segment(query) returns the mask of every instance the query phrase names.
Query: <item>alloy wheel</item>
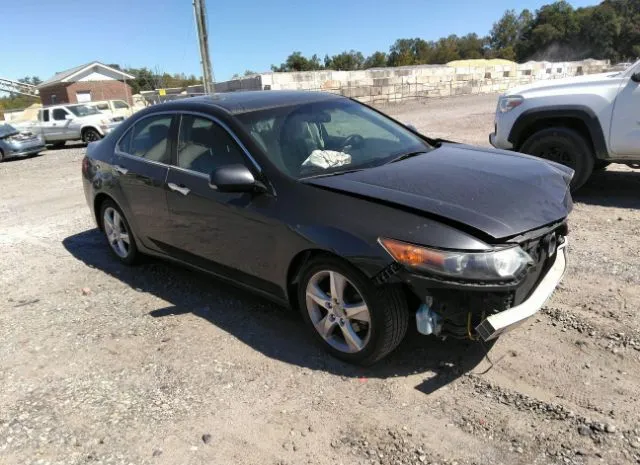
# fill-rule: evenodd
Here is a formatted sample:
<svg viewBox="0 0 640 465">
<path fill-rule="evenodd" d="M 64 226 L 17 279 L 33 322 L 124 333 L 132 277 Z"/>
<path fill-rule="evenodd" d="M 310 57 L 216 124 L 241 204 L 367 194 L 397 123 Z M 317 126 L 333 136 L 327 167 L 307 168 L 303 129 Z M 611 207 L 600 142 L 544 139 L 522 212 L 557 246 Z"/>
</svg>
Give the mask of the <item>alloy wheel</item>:
<svg viewBox="0 0 640 465">
<path fill-rule="evenodd" d="M 100 135 L 94 130 L 90 129 L 85 132 L 84 136 L 84 140 L 87 144 L 88 143 L 100 140 Z"/>
<path fill-rule="evenodd" d="M 312 323 L 320 336 L 333 348 L 344 353 L 357 353 L 364 349 L 371 336 L 371 315 L 368 307 L 360 291 L 344 276 L 336 271 L 324 270 L 316 273 L 309 279 L 306 290 L 306 307 Z"/>
<path fill-rule="evenodd" d="M 107 207 L 104 212 L 103 221 L 105 234 L 112 249 L 120 258 L 127 258 L 131 250 L 131 246 L 129 232 L 122 216 L 114 207 Z"/>
</svg>

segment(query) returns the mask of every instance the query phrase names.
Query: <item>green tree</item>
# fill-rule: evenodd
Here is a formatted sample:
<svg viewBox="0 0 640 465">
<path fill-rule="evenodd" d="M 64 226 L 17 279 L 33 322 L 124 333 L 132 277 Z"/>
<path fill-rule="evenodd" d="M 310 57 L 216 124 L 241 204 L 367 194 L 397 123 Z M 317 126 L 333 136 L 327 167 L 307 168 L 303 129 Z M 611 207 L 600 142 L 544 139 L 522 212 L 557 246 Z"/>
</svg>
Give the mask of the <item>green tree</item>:
<svg viewBox="0 0 640 465">
<path fill-rule="evenodd" d="M 383 52 L 377 51 L 368 57 L 367 57 L 364 63 L 364 68 L 370 68 L 387 67 L 387 54 Z"/>
<path fill-rule="evenodd" d="M 284 63 L 279 66 L 272 65 L 272 70 L 276 72 L 305 71 L 309 71 L 322 69 L 323 67 L 318 56 L 314 54 L 310 59 L 302 56 L 301 52 L 297 51 L 291 54 Z"/>
<path fill-rule="evenodd" d="M 431 61 L 433 63 L 440 64 L 444 64 L 450 61 L 457 60 L 461 58 L 458 48 L 458 38 L 455 34 L 448 37 L 439 39 L 435 44 Z"/>
<path fill-rule="evenodd" d="M 357 70 L 363 68 L 365 60 L 363 54 L 354 50 L 346 51 L 331 57 L 325 56 L 324 63 L 325 68 L 336 70 Z"/>
<path fill-rule="evenodd" d="M 390 48 L 388 64 L 389 62 L 389 66 L 406 66 L 415 64 L 415 39 L 398 39 Z"/>
<path fill-rule="evenodd" d="M 510 60 L 516 60 L 515 47 L 521 32 L 519 17 L 514 10 L 507 10 L 500 19 L 493 26 L 489 38 L 489 42 L 493 56 Z"/>
<path fill-rule="evenodd" d="M 587 8 L 578 10 L 578 15 L 580 27 L 580 43 L 584 44 L 588 44 L 588 54 L 593 58 L 602 58 L 619 59 L 620 55 L 616 49 L 616 42 L 621 32 L 622 20 L 611 6 L 604 3 L 596 8 Z"/>
<path fill-rule="evenodd" d="M 463 59 L 480 59 L 484 57 L 487 44 L 489 38 L 480 38 L 476 33 L 471 33 L 457 39 L 457 47 L 459 55 Z"/>
</svg>

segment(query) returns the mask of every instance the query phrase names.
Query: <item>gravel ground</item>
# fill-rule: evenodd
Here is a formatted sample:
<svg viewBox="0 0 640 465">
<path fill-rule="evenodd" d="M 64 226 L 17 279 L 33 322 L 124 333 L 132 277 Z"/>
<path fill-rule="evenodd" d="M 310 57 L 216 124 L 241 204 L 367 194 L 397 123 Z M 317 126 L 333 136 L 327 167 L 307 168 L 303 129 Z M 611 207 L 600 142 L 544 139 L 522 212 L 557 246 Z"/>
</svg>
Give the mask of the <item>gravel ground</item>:
<svg viewBox="0 0 640 465">
<path fill-rule="evenodd" d="M 576 198 L 576 207 L 571 217 L 570 266 L 563 283 L 545 309 L 528 324 L 500 339 L 487 354 L 481 345 L 421 337 L 413 332 L 395 353 L 371 369 L 352 368 L 329 357 L 313 343 L 297 315 L 203 275 L 153 260 L 134 268 L 123 267 L 113 260 L 92 222 L 82 192 L 80 174 L 81 146 L 68 146 L 33 158 L 0 164 L 0 289 L 0 463 L 5 464 L 359 464 L 640 464 L 640 322 L 638 318 L 640 270 L 640 173 L 616 166 L 596 174 Z M 385 111 L 435 136 L 484 145 L 492 126 L 496 96 L 472 96 L 385 107 Z"/>
</svg>

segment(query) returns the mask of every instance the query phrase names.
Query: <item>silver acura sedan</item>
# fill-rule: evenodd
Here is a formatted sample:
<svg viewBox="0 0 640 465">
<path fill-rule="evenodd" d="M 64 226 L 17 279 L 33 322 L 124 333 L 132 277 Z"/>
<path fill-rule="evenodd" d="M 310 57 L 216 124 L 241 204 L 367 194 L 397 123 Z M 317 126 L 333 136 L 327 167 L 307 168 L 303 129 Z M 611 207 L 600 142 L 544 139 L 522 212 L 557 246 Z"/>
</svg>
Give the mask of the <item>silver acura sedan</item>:
<svg viewBox="0 0 640 465">
<path fill-rule="evenodd" d="M 0 124 L 0 161 L 16 157 L 25 157 L 30 155 L 34 155 L 45 149 L 45 144 L 42 138 L 38 135 L 33 134 L 27 131 L 22 132 L 9 124 Z"/>
</svg>

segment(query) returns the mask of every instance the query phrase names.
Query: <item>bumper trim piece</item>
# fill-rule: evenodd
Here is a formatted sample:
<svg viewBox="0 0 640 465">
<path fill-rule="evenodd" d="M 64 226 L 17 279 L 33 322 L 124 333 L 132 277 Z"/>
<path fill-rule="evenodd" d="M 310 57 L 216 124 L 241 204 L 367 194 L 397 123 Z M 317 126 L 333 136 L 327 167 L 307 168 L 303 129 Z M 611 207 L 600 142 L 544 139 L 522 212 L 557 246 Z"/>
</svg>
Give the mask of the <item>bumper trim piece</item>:
<svg viewBox="0 0 640 465">
<path fill-rule="evenodd" d="M 537 287 L 527 300 L 516 306 L 504 311 L 491 316 L 482 321 L 475 329 L 483 341 L 488 341 L 514 329 L 538 312 L 540 309 L 550 297 L 563 277 L 566 267 L 566 252 L 567 240 L 565 237 L 565 242 L 559 246 L 556 252 L 554 263 Z"/>
</svg>

